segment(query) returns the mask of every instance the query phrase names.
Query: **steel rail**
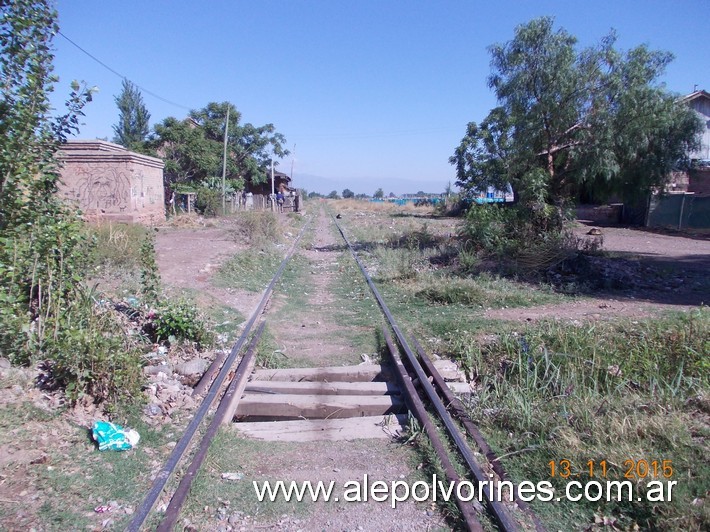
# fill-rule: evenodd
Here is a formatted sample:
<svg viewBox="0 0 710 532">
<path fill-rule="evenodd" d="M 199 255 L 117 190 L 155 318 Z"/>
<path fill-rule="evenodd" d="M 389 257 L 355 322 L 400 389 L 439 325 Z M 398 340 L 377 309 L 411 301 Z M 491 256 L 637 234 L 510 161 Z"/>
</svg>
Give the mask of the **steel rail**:
<svg viewBox="0 0 710 532">
<path fill-rule="evenodd" d="M 464 427 L 469 436 L 475 441 L 481 453 L 485 455 L 492 468 L 501 480 L 509 480 L 506 470 L 499 460 L 497 455 L 492 449 L 479 429 L 470 417 L 461 401 L 446 384 L 439 372 L 415 337 L 409 335 L 416 350 L 423 368 L 432 380 L 434 385 L 440 393 L 442 400 L 446 402 L 452 413 Z M 527 515 L 532 521 L 537 532 L 543 532 L 547 530 L 532 509 L 520 496 L 518 486 L 514 484 L 513 496 L 516 503 Z"/>
<path fill-rule="evenodd" d="M 445 474 L 449 482 L 453 484 L 458 488 L 461 478 L 456 471 L 450 459 L 442 441 L 427 412 L 401 359 L 400 355 L 386 326 L 381 329 L 393 361 L 397 375 L 405 395 L 405 401 L 409 409 L 418 420 L 428 436 L 432 446 L 440 461 Z M 472 504 L 467 503 L 456 497 L 456 503 L 460 510 L 466 524 L 466 529 L 470 532 L 483 532 L 483 527 L 475 512 Z"/>
<path fill-rule="evenodd" d="M 195 415 L 188 425 L 183 435 L 173 450 L 165 464 L 156 477 L 151 488 L 137 510 L 126 530 L 132 532 L 138 532 L 148 516 L 199 427 L 209 410 L 221 387 L 248 338 L 252 328 L 264 309 L 270 298 L 274 288 L 284 271 L 311 220 L 310 217 L 304 225 L 271 281 L 265 290 L 263 296 L 239 338 L 232 348 L 220 371 L 209 389 Z"/>
<path fill-rule="evenodd" d="M 331 214 L 332 219 L 351 252 L 366 281 L 406 355 L 409 364 L 416 374 L 419 382 L 443 423 L 472 474 L 483 488 L 487 506 L 498 524 L 500 529 L 506 531 L 517 531 L 519 527 L 503 504 L 494 497 L 493 486 L 497 487 L 497 482 L 487 476 L 479 465 L 466 441 L 434 389 L 390 311 L 342 228 Z"/>
<path fill-rule="evenodd" d="M 197 451 L 173 495 L 160 525 L 156 528 L 156 532 L 171 532 L 178 519 L 179 513 L 192 485 L 193 481 L 206 457 L 210 445 L 229 410 L 232 398 L 236 395 L 240 384 L 247 376 L 247 370 L 255 354 L 257 344 L 261 338 L 265 325 L 263 320 L 256 330 L 245 355 L 241 359 L 236 372 L 224 396 L 217 409 Z"/>
</svg>

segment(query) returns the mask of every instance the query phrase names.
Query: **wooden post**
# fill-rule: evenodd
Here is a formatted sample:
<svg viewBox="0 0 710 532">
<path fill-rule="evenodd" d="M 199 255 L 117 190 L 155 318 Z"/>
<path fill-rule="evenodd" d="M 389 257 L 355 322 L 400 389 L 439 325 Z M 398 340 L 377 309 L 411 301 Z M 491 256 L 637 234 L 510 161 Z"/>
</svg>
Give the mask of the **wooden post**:
<svg viewBox="0 0 710 532">
<path fill-rule="evenodd" d="M 687 194 L 683 193 L 681 205 L 680 209 L 678 226 L 678 230 L 682 230 L 682 224 L 684 209 L 684 207 L 686 195 Z"/>
</svg>

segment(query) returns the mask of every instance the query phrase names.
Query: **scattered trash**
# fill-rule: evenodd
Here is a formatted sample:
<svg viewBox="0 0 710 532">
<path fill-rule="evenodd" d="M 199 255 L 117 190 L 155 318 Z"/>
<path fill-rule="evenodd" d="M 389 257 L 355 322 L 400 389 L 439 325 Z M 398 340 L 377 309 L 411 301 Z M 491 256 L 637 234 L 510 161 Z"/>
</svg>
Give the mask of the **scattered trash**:
<svg viewBox="0 0 710 532">
<path fill-rule="evenodd" d="M 132 449 L 138 444 L 140 437 L 137 431 L 130 429 L 124 429 L 120 426 L 109 422 L 101 421 L 95 421 L 92 431 L 93 439 L 98 442 L 100 451 L 111 450 L 119 451 Z"/>
<path fill-rule="evenodd" d="M 95 513 L 106 513 L 112 511 L 112 507 L 109 505 L 100 505 L 102 506 L 98 506 L 94 509 Z"/>
<path fill-rule="evenodd" d="M 156 416 L 161 414 L 162 412 L 160 405 L 153 403 L 148 404 L 144 409 L 144 413 L 149 416 Z"/>
<path fill-rule="evenodd" d="M 233 481 L 237 481 L 242 479 L 243 478 L 243 474 L 238 472 L 229 472 L 225 473 L 222 473 L 221 478 L 225 480 Z"/>
</svg>

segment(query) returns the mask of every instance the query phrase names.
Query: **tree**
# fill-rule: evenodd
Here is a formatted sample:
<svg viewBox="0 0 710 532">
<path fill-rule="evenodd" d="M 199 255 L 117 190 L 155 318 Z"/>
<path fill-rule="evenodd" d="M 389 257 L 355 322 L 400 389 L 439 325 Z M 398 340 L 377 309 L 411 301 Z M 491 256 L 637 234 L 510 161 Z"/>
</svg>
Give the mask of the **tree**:
<svg viewBox="0 0 710 532">
<path fill-rule="evenodd" d="M 345 188 L 342 193 L 342 197 L 346 199 L 352 198 L 356 197 L 355 196 L 354 192 L 349 189 Z"/>
<path fill-rule="evenodd" d="M 144 143 L 149 133 L 149 123 L 150 115 L 143 101 L 142 94 L 138 89 L 131 81 L 124 79 L 123 81 L 121 94 L 114 98 L 119 110 L 119 119 L 118 124 L 113 126 L 115 142 L 131 150 L 139 151 L 143 150 Z"/>
<path fill-rule="evenodd" d="M 539 18 L 516 28 L 514 40 L 490 47 L 492 71 L 488 84 L 496 93 L 499 104 L 480 125 L 472 122 L 450 161 L 457 168 L 457 184 L 467 190 L 511 184 L 524 201 L 561 205 L 591 188 L 608 193 L 614 191 L 645 191 L 664 183 L 674 165 L 683 162 L 685 152 L 697 142 L 698 122 L 691 112 L 658 84 L 658 79 L 672 58 L 670 53 L 650 51 L 644 45 L 623 53 L 613 48 L 617 37 L 612 32 L 594 47 L 577 51 L 575 38 L 563 29 L 554 30 L 552 18 Z"/>
<path fill-rule="evenodd" d="M 373 196 L 373 198 L 378 199 L 382 199 L 384 196 L 384 192 L 382 188 L 378 188 L 375 192 Z"/>
<path fill-rule="evenodd" d="M 177 183 L 200 183 L 208 177 L 218 175 L 222 158 L 222 148 L 213 140 L 207 138 L 204 131 L 197 126 L 191 119 L 179 120 L 170 116 L 155 126 L 155 137 L 150 142 L 150 146 L 156 154 L 163 158 L 165 165 L 164 173 L 166 185 L 171 185 Z"/>
<path fill-rule="evenodd" d="M 340 199 L 336 190 L 334 190 L 330 192 L 327 197 L 329 199 Z"/>
<path fill-rule="evenodd" d="M 257 127 L 249 123 L 241 124 L 241 114 L 233 104 L 226 102 L 220 104 L 212 102 L 202 109 L 197 111 L 191 111 L 190 115 L 204 131 L 206 138 L 222 143 L 224 138 L 224 127 L 228 107 L 230 121 L 228 143 L 229 157 L 234 168 L 233 174 L 238 178 L 255 183 L 262 183 L 266 181 L 268 176 L 268 168 L 273 157 L 279 159 L 291 153 L 284 146 L 286 142 L 285 136 L 276 132 L 273 123 Z"/>
<path fill-rule="evenodd" d="M 257 127 L 249 123 L 241 124 L 241 114 L 233 104 L 227 102 L 219 103 L 212 102 L 202 109 L 191 111 L 189 117 L 184 120 L 169 117 L 155 127 L 155 134 L 150 144 L 152 150 L 164 159 L 166 180 L 170 183 L 181 182 L 201 183 L 209 177 L 221 175 L 222 171 L 224 133 L 228 109 L 229 110 L 227 178 L 235 183 L 266 183 L 271 157 L 282 158 L 290 153 L 283 147 L 287 141 L 282 134 L 276 132 L 272 123 Z"/>
</svg>

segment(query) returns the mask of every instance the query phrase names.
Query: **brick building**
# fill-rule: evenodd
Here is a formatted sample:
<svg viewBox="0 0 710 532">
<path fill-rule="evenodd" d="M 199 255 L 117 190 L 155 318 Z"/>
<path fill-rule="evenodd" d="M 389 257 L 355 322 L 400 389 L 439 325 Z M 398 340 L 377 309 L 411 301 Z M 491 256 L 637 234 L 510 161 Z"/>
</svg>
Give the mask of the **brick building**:
<svg viewBox="0 0 710 532">
<path fill-rule="evenodd" d="M 99 140 L 71 140 L 62 146 L 59 155 L 61 166 L 61 182 L 58 193 L 67 200 L 75 203 L 87 219 L 149 224 L 161 222 L 165 219 L 165 209 L 163 179 L 163 160 L 132 152 L 119 145 Z"/>
</svg>

